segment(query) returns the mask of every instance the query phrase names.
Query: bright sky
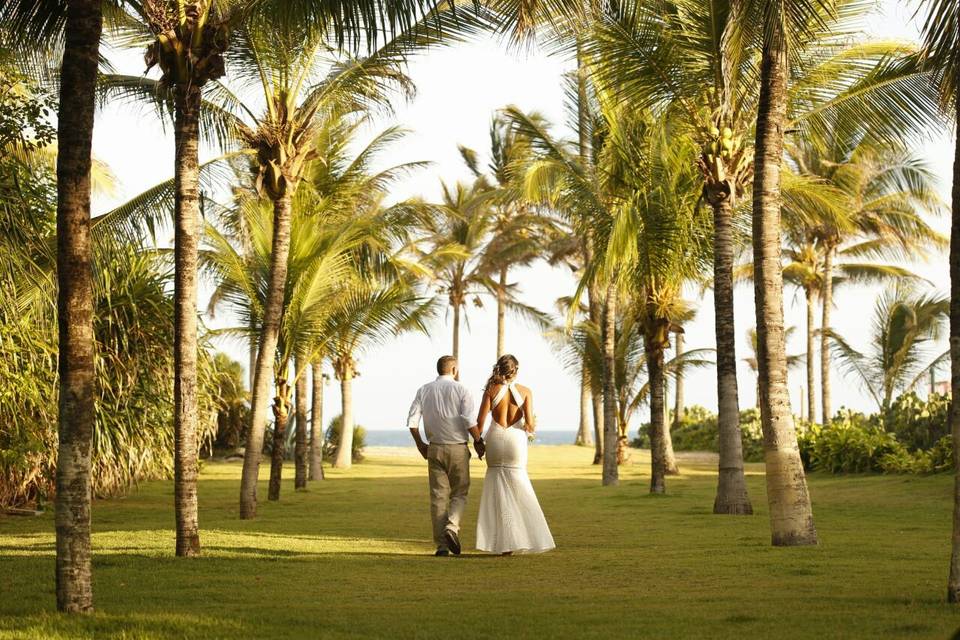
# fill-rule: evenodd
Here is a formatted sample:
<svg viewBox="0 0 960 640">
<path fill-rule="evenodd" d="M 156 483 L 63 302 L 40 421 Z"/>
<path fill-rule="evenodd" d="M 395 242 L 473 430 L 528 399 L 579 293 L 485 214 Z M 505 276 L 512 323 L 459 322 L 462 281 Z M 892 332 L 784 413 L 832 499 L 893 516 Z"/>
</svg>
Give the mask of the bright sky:
<svg viewBox="0 0 960 640">
<path fill-rule="evenodd" d="M 483 152 L 488 146 L 488 126 L 493 112 L 509 104 L 540 112 L 554 123 L 564 123 L 562 76 L 571 64 L 536 52 L 513 52 L 491 40 L 436 51 L 413 61 L 408 72 L 418 87 L 416 99 L 398 109 L 393 119 L 383 121 L 383 127 L 397 123 L 411 131 L 407 139 L 384 157 L 385 164 L 419 160 L 433 161 L 432 167 L 408 179 L 393 195 L 399 198 L 415 195 L 438 198 L 440 181 L 469 180 L 456 148 L 461 143 Z M 428 335 L 411 334 L 371 348 L 359 356 L 360 377 L 353 383 L 356 422 L 372 429 L 404 428 L 407 408 L 417 387 L 435 376 L 435 359 L 451 350 L 450 319 L 441 316 Z M 117 196 L 94 201 L 99 213 L 172 175 L 173 132 L 161 130 L 151 110 L 112 104 L 97 117 L 93 153 L 111 166 L 122 186 Z M 562 368 L 547 342 L 533 329 L 514 319 L 507 319 L 507 349 L 520 359 L 520 381 L 534 389 L 541 428 L 575 430 L 578 421 L 579 389 L 577 379 Z M 490 300 L 482 309 L 468 308 L 468 325 L 461 335 L 461 379 L 478 393 L 495 359 L 496 336 L 495 305 Z M 567 272 L 541 263 L 512 273 L 512 279 L 520 284 L 527 302 L 552 312 L 556 298 L 573 293 L 574 281 Z M 852 288 L 839 291 L 833 319 L 835 329 L 858 347 L 863 348 L 877 289 Z M 891 0 L 881 0 L 877 16 L 870 20 L 866 31 L 880 38 L 917 39 L 910 12 Z M 686 328 L 687 348 L 714 347 L 712 296 L 708 291 L 701 299 L 697 319 Z M 952 157 L 952 139 L 934 135 L 921 152 L 941 178 L 944 198 L 948 196 Z M 711 367 L 691 374 L 686 385 L 686 402 L 716 409 L 715 374 Z M 736 290 L 736 315 L 739 358 L 747 355 L 746 331 L 755 324 L 751 285 Z M 874 411 L 875 407 L 855 381 L 834 373 L 834 405 Z M 798 327 L 788 353 L 803 352 L 804 300 L 791 289 L 785 292 L 786 323 Z M 947 292 L 947 257 L 913 266 L 942 292 Z M 741 408 L 755 403 L 755 378 L 742 362 L 739 371 Z M 122 73 L 142 74 L 140 54 L 126 53 L 112 56 Z M 799 414 L 799 395 L 805 373 L 799 369 L 791 373 L 790 384 L 794 411 Z M 327 418 L 339 412 L 339 386 L 327 386 Z M 219 346 L 246 366 L 246 349 L 241 343 L 224 342 Z M 647 413 L 642 409 L 631 424 L 631 435 Z M 219 316 L 208 326 L 226 326 L 230 320 Z M 199 305 L 205 309 L 209 287 L 204 287 Z M 946 232 L 949 222 L 945 217 L 936 224 Z"/>
</svg>

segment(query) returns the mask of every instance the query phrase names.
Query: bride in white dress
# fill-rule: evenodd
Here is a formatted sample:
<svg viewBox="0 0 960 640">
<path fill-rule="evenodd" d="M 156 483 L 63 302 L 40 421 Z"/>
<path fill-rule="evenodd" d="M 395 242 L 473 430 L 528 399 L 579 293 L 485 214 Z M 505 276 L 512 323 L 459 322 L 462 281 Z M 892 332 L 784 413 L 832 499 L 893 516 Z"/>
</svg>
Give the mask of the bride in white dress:
<svg viewBox="0 0 960 640">
<path fill-rule="evenodd" d="M 534 433 L 535 425 L 531 390 L 515 383 L 519 363 L 513 355 L 504 355 L 498 361 L 486 386 L 480 408 L 476 428 L 482 430 L 489 414 L 492 420 L 484 440 L 487 466 L 480 505 L 477 532 L 477 550 L 500 554 L 521 553 L 540 553 L 555 548 L 554 541 L 527 473 L 528 434 Z"/>
</svg>

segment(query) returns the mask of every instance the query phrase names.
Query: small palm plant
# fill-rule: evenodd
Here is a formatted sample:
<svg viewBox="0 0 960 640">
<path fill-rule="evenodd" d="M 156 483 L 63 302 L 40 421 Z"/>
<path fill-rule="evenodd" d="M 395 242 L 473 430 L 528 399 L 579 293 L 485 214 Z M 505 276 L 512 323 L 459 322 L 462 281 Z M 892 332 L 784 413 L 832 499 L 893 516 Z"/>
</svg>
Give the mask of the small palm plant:
<svg viewBox="0 0 960 640">
<path fill-rule="evenodd" d="M 900 283 L 885 291 L 876 301 L 868 351 L 859 351 L 840 335 L 832 333 L 833 354 L 847 374 L 857 379 L 877 404 L 882 414 L 886 416 L 896 393 L 914 388 L 924 380 L 932 368 L 940 365 L 949 358 L 949 350 L 932 358 L 929 346 L 940 338 L 946 327 L 949 311 L 949 298 L 938 294 L 918 292 L 908 284 Z"/>
<path fill-rule="evenodd" d="M 470 185 L 459 183 L 452 187 L 443 184 L 442 202 L 436 209 L 436 214 L 428 223 L 424 261 L 433 272 L 436 285 L 440 292 L 446 299 L 453 315 L 452 356 L 459 358 L 461 320 L 470 301 L 477 307 L 483 307 L 482 296 L 493 287 L 488 270 L 482 259 L 482 252 L 488 241 L 496 220 L 490 191 L 481 179 Z"/>
</svg>

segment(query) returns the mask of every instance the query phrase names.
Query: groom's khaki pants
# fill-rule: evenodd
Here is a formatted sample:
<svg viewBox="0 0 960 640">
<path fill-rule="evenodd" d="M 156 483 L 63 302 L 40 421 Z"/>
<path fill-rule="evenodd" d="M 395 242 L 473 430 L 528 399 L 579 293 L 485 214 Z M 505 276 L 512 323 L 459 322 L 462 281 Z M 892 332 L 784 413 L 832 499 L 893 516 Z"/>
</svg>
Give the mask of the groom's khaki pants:
<svg viewBox="0 0 960 640">
<path fill-rule="evenodd" d="M 447 529 L 459 534 L 460 522 L 465 508 L 470 482 L 469 466 L 470 454 L 466 444 L 428 444 L 428 465 L 431 507 L 434 541 L 438 546 L 447 547 L 442 536 Z"/>
</svg>

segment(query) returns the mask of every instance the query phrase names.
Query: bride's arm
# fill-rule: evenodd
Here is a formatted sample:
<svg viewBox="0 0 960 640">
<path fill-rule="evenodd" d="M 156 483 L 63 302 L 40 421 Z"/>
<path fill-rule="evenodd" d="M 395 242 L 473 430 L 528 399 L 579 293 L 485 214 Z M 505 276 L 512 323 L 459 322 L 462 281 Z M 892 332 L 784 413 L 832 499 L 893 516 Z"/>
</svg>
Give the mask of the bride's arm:
<svg viewBox="0 0 960 640">
<path fill-rule="evenodd" d="M 532 390 L 528 389 L 524 402 L 523 411 L 525 428 L 528 433 L 534 433 L 536 428 L 536 417 L 533 409 Z"/>
<path fill-rule="evenodd" d="M 475 440 L 480 439 L 487 416 L 491 409 L 491 401 L 488 393 L 485 391 L 482 398 L 476 424 L 468 429 Z"/>
</svg>

